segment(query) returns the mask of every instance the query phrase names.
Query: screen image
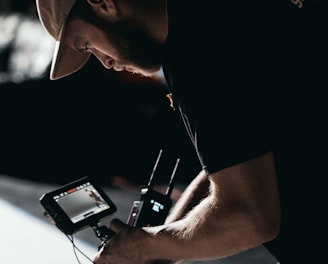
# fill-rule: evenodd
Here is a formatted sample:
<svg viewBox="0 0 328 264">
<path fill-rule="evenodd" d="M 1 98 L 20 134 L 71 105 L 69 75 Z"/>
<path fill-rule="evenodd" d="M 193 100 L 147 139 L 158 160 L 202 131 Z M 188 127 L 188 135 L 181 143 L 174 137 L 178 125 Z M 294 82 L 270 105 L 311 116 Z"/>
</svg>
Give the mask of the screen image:
<svg viewBox="0 0 328 264">
<path fill-rule="evenodd" d="M 54 196 L 53 198 L 64 211 L 68 216 L 73 223 L 76 223 L 105 210 L 110 207 L 94 187 L 93 185 L 88 182 Z"/>
</svg>

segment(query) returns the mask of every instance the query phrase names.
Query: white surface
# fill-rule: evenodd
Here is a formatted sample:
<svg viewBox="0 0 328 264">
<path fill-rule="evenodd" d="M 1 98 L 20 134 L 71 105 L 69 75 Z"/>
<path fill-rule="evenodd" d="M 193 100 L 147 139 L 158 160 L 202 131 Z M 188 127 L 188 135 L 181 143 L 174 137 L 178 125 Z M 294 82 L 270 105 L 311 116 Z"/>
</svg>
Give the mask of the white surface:
<svg viewBox="0 0 328 264">
<path fill-rule="evenodd" d="M 70 264 L 79 263 L 75 256 L 72 244 L 67 237 L 54 226 L 34 217 L 23 211 L 0 199 L 0 264 L 7 264 L 29 263 L 38 264 Z M 91 246 L 86 243 L 75 238 L 75 243 L 91 260 L 97 251 L 97 248 Z M 79 259 L 80 263 L 93 263 L 77 251 L 77 255 Z"/>
</svg>

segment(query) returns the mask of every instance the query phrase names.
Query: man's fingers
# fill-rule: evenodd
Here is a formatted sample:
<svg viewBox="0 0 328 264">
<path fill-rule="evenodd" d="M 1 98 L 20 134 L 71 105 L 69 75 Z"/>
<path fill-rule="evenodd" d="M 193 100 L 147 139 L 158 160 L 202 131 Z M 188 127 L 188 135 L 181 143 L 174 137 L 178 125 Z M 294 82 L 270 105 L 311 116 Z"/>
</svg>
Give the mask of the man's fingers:
<svg viewBox="0 0 328 264">
<path fill-rule="evenodd" d="M 118 233 L 122 230 L 128 228 L 129 226 L 118 219 L 113 219 L 110 223 L 110 229 L 116 233 Z"/>
</svg>

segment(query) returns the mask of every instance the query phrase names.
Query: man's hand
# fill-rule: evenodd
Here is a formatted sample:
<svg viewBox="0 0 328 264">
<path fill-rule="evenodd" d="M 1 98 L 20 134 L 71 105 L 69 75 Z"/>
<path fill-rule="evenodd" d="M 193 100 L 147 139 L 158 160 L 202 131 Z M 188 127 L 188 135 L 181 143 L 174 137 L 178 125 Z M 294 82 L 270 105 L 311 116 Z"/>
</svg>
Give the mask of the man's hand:
<svg viewBox="0 0 328 264">
<path fill-rule="evenodd" d="M 173 264 L 178 262 L 171 260 L 159 260 L 151 259 L 147 253 L 149 249 L 148 242 L 152 235 L 145 230 L 149 230 L 149 228 L 144 229 L 136 227 L 132 227 L 128 225 L 117 219 L 113 219 L 110 224 L 110 229 L 116 233 L 100 250 L 97 254 L 94 259 L 94 264 L 133 264 Z"/>
<path fill-rule="evenodd" d="M 101 249 L 97 254 L 94 259 L 95 264 L 132 264 L 130 263 L 148 264 L 153 263 L 149 260 L 147 260 L 145 255 L 140 253 L 139 251 L 146 252 L 141 248 L 145 246 L 145 242 L 149 236 L 142 228 L 132 227 L 124 223 L 117 219 L 113 219 L 110 224 L 110 229 L 114 231 L 117 234 L 111 238 Z"/>
<path fill-rule="evenodd" d="M 125 263 L 133 263 L 134 258 L 136 262 L 138 247 L 137 242 L 133 242 L 135 246 L 131 245 L 132 240 L 128 238 L 136 232 L 135 236 L 143 236 L 140 234 L 138 235 L 137 233 L 142 233 L 142 230 L 133 230 L 133 228 L 116 219 L 113 219 L 110 224 L 110 229 L 117 234 L 111 238 L 101 249 L 95 257 L 93 262 L 96 264 Z"/>
</svg>

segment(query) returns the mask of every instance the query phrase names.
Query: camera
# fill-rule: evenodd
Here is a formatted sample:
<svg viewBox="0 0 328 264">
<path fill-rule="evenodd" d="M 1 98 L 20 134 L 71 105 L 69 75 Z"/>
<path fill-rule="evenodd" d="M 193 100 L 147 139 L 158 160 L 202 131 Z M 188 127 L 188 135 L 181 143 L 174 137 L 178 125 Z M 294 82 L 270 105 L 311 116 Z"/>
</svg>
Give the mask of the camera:
<svg viewBox="0 0 328 264">
<path fill-rule="evenodd" d="M 115 205 L 102 189 L 96 183 L 86 176 L 63 186 L 58 189 L 42 195 L 39 201 L 46 211 L 54 221 L 57 227 L 64 233 L 68 235 L 71 235 L 89 226 L 93 227 L 97 232 L 97 236 L 102 237 L 104 240 L 109 238 L 113 235 L 111 231 L 99 226 L 98 225 L 99 220 L 114 213 L 117 209 Z"/>
</svg>

